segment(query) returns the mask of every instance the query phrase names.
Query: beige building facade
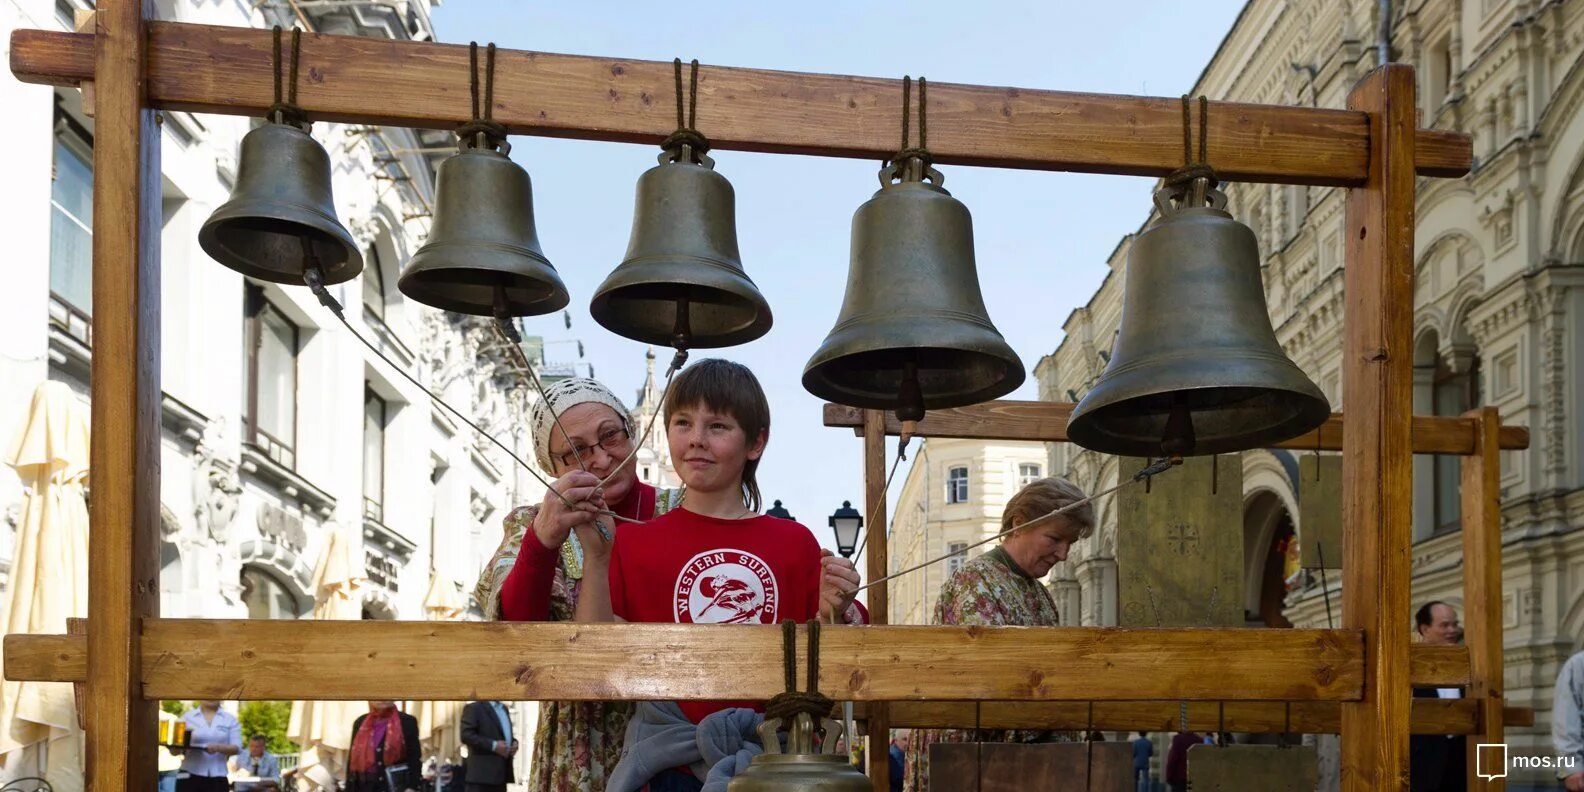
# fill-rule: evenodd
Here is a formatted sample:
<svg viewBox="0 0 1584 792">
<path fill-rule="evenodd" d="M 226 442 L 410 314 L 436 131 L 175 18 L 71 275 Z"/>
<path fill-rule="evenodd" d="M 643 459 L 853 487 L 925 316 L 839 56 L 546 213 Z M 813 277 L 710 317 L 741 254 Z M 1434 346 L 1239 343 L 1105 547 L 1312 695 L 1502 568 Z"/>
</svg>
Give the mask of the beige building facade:
<svg viewBox="0 0 1584 792">
<path fill-rule="evenodd" d="M 888 538 L 889 569 L 892 574 L 960 549 L 963 554 L 905 576 L 890 584 L 890 624 L 930 624 L 941 584 L 966 561 L 995 546 L 992 542 L 970 549 L 965 548 L 1001 532 L 1001 515 L 1006 502 L 1025 484 L 1045 476 L 1049 469 L 1043 444 L 932 438 L 913 448 L 910 468 L 899 492 Z"/>
<path fill-rule="evenodd" d="M 1342 108 L 1350 86 L 1380 62 L 1384 29 L 1391 59 L 1417 67 L 1421 125 L 1472 134 L 1475 166 L 1465 178 L 1419 180 L 1415 252 L 1415 410 L 1422 414 L 1456 415 L 1481 404 L 1497 407 L 1504 421 L 1531 427 L 1531 448 L 1502 452 L 1503 614 L 1508 702 L 1535 709 L 1535 727 L 1510 730 L 1513 753 L 1548 754 L 1551 688 L 1562 660 L 1584 648 L 1584 457 L 1580 407 L 1584 400 L 1584 1 L 1392 0 L 1385 26 L 1376 0 L 1252 1 L 1246 6 L 1193 90 L 1215 99 Z M 1226 187 L 1232 212 L 1258 236 L 1271 321 L 1286 352 L 1321 386 L 1335 410 L 1343 410 L 1340 376 L 1343 304 L 1343 192 L 1328 188 L 1233 184 Z M 1244 453 L 1245 606 L 1253 623 L 1323 626 L 1340 618 L 1333 574 L 1329 613 L 1318 575 L 1306 575 L 1292 585 L 1270 585 L 1276 545 L 1292 531 L 1297 518 L 1296 455 L 1281 450 Z M 1414 469 L 1413 602 L 1442 598 L 1463 609 L 1457 458 L 1420 457 Z M 1062 343 L 1035 368 L 1043 400 L 1077 401 L 1101 374 L 1119 322 L 1131 235 L 1122 240 L 1108 262 L 1112 271 L 1091 299 L 1068 317 Z M 1080 543 L 1071 559 L 1053 572 L 1052 589 L 1077 597 L 1085 624 L 1115 624 L 1115 519 L 1109 498 L 1098 505 L 1099 541 Z M 1091 490 L 1115 483 L 1116 461 L 1067 445 L 1051 446 L 1050 468 Z"/>
</svg>

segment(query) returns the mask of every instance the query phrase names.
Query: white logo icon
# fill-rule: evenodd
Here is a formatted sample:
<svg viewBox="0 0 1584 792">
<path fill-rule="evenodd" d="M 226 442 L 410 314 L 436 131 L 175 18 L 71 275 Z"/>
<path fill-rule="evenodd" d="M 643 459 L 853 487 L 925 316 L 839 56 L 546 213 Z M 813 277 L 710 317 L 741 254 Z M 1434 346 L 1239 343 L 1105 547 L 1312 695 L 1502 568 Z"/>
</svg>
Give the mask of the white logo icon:
<svg viewBox="0 0 1584 792">
<path fill-rule="evenodd" d="M 1480 779 L 1491 780 L 1508 777 L 1508 760 L 1507 745 L 1503 743 L 1487 744 L 1477 744 L 1476 763 L 1476 774 Z"/>
<path fill-rule="evenodd" d="M 677 580 L 674 597 L 674 618 L 681 623 L 775 624 L 778 616 L 779 592 L 775 577 L 766 563 L 755 554 L 733 549 L 723 549 L 697 554 L 684 566 Z"/>
</svg>

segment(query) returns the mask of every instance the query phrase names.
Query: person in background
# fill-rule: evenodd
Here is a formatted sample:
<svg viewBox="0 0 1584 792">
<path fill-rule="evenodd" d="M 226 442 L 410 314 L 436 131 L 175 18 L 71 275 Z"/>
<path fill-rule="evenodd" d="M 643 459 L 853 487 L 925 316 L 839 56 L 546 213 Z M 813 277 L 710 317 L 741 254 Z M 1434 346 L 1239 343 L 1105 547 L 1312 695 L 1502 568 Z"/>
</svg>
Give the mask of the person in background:
<svg viewBox="0 0 1584 792">
<path fill-rule="evenodd" d="M 501 701 L 471 701 L 463 710 L 461 722 L 461 741 L 468 747 L 469 753 L 466 762 L 465 782 L 467 792 L 504 792 L 507 784 L 516 782 L 511 759 L 518 753 L 519 742 L 514 738 L 510 714 Z"/>
<path fill-rule="evenodd" d="M 1410 789 L 1414 792 L 1462 792 L 1467 789 L 1466 740 L 1464 735 L 1431 735 L 1410 736 Z M 1416 632 L 1423 644 L 1452 646 L 1462 642 L 1463 633 L 1456 611 L 1446 602 L 1432 601 L 1424 604 L 1415 615 Z M 1415 698 L 1460 699 L 1463 695 L 1462 689 L 1457 687 L 1430 688 L 1417 686 L 1412 692 Z"/>
<path fill-rule="evenodd" d="M 352 725 L 353 735 L 344 792 L 413 792 L 420 782 L 421 761 L 417 719 L 399 711 L 392 700 L 370 701 L 370 712 L 357 718 Z M 390 782 L 393 778 L 398 781 L 394 789 Z"/>
<path fill-rule="evenodd" d="M 234 714 L 221 708 L 218 700 L 199 701 L 199 706 L 185 713 L 183 717 L 189 737 L 187 749 L 174 749 L 184 753 L 180 770 L 188 776 L 184 778 L 178 776 L 176 792 L 229 792 L 227 757 L 240 753 L 242 740 L 240 722 Z"/>
<path fill-rule="evenodd" d="M 1584 651 L 1572 655 L 1562 666 L 1555 684 L 1552 712 L 1552 736 L 1556 755 L 1567 763 L 1557 771 L 1557 778 L 1562 781 L 1567 792 L 1584 792 Z"/>
<path fill-rule="evenodd" d="M 239 781 L 234 786 L 235 792 L 264 792 L 281 789 L 281 773 L 277 757 L 266 749 L 267 741 L 263 734 L 250 735 L 247 751 L 231 760 L 231 764 L 234 770 L 258 781 Z"/>
<path fill-rule="evenodd" d="M 1204 737 L 1196 732 L 1178 732 L 1173 737 L 1169 747 L 1165 765 L 1165 778 L 1170 792 L 1188 792 L 1188 752 L 1191 747 L 1204 743 Z"/>
<path fill-rule="evenodd" d="M 895 730 L 889 749 L 889 786 L 890 792 L 902 792 L 904 783 L 906 764 L 905 758 L 911 733 L 906 729 Z"/>
<path fill-rule="evenodd" d="M 1135 790 L 1149 790 L 1149 766 L 1153 753 L 1153 744 L 1145 732 L 1139 731 L 1136 738 L 1132 740 L 1133 772 L 1135 783 Z"/>
</svg>

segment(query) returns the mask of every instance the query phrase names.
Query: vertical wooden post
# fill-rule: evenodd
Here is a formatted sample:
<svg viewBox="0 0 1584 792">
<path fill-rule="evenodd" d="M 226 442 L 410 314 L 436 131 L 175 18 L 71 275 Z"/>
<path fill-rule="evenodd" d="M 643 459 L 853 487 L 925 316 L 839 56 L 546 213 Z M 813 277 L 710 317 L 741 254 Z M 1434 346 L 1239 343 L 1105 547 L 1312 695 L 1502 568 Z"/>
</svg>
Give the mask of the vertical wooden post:
<svg viewBox="0 0 1584 792">
<path fill-rule="evenodd" d="M 87 785 L 91 792 L 142 792 L 157 786 L 155 705 L 142 697 L 140 658 L 141 619 L 158 614 L 158 558 L 160 390 L 159 371 L 159 282 L 160 140 L 154 112 L 145 106 L 146 0 L 100 0 L 97 13 L 95 70 L 97 131 L 94 150 L 93 322 L 94 336 L 91 376 L 91 511 L 87 707 Z"/>
<path fill-rule="evenodd" d="M 1372 71 L 1349 93 L 1348 108 L 1368 113 L 1371 153 L 1366 184 L 1349 190 L 1346 201 L 1345 342 L 1343 369 L 1345 422 L 1343 440 L 1344 544 L 1343 627 L 1363 630 L 1365 643 L 1364 698 L 1341 704 L 1341 784 L 1344 792 L 1408 790 L 1408 743 L 1411 696 L 1408 669 L 1412 462 L 1410 437 L 1413 309 L 1414 165 L 1414 76 L 1412 68 L 1392 63 Z"/>
<path fill-rule="evenodd" d="M 886 440 L 884 411 L 866 410 L 864 414 L 864 452 L 865 502 L 873 511 L 866 529 L 866 581 L 879 580 L 888 574 L 886 479 Z M 877 792 L 889 790 L 889 713 L 886 703 L 875 702 L 869 705 L 866 732 L 868 739 L 868 775 Z M 872 624 L 887 624 L 889 620 L 888 603 L 888 583 L 882 583 L 867 590 L 867 603 Z"/>
<path fill-rule="evenodd" d="M 1505 790 L 1505 778 L 1481 779 L 1474 772 L 1480 743 L 1504 743 L 1503 700 L 1503 632 L 1501 570 L 1501 529 L 1499 503 L 1500 471 L 1499 412 L 1489 405 L 1464 414 L 1476 420 L 1476 453 L 1461 458 L 1461 515 L 1465 604 L 1464 619 L 1470 656 L 1470 683 L 1465 696 L 1477 702 L 1477 731 L 1467 736 L 1468 789 Z"/>
</svg>

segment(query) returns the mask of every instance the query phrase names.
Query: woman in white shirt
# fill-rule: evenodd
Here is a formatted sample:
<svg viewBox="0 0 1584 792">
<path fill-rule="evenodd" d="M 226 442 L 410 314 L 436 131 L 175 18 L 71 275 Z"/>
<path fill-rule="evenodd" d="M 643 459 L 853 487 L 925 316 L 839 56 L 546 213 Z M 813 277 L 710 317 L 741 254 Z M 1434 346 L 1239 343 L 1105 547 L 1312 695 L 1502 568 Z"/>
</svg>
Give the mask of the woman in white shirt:
<svg viewBox="0 0 1584 792">
<path fill-rule="evenodd" d="M 227 757 L 240 753 L 242 743 L 240 722 L 234 714 L 220 708 L 220 701 L 199 701 L 200 706 L 187 712 L 183 717 L 189 737 L 189 747 L 185 751 L 177 784 L 177 792 L 225 792 L 229 789 Z"/>
</svg>

